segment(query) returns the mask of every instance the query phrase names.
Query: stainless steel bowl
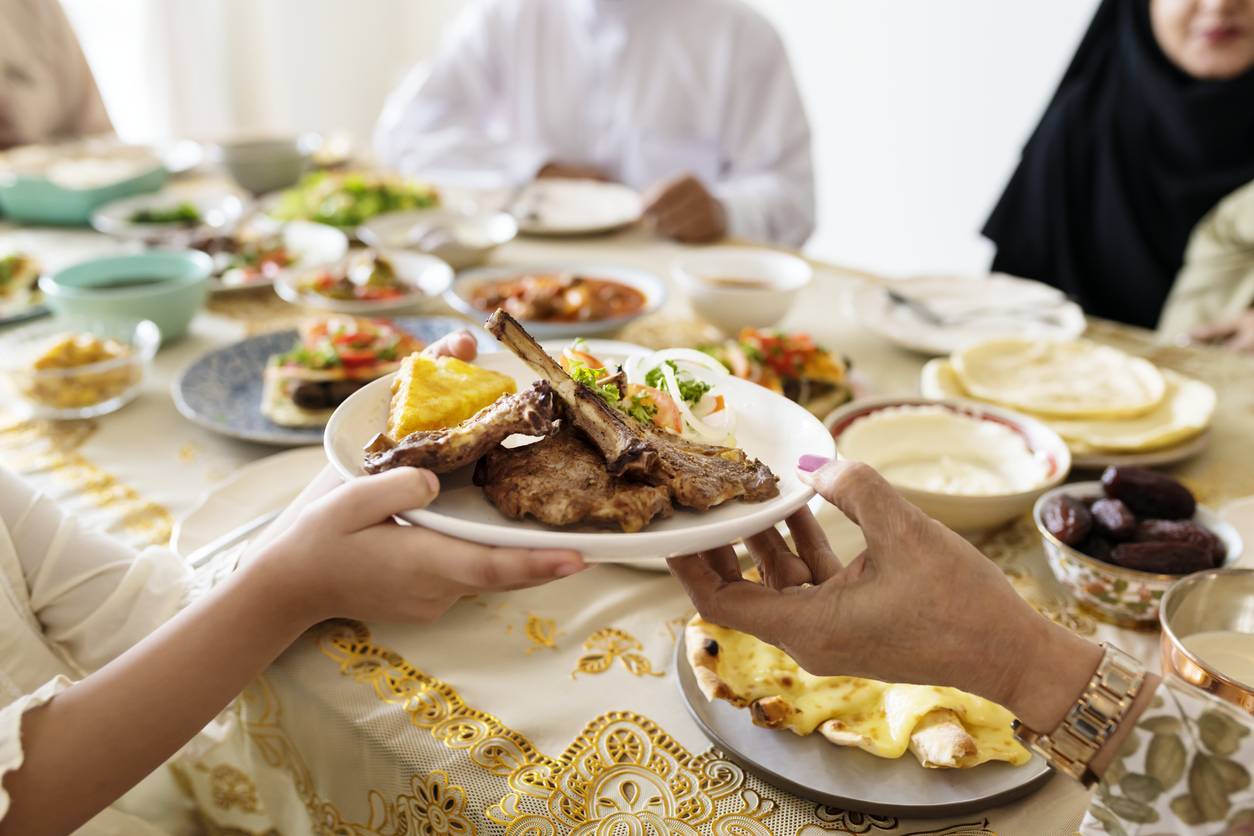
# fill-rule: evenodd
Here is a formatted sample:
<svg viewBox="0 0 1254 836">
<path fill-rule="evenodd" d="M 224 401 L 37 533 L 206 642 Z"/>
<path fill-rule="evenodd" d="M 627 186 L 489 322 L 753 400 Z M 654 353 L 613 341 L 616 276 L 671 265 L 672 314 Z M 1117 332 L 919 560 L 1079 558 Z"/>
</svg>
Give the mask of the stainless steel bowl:
<svg viewBox="0 0 1254 836">
<path fill-rule="evenodd" d="M 1164 672 L 1174 673 L 1193 685 L 1235 704 L 1247 712 L 1254 715 L 1254 684 L 1243 683 L 1215 669 L 1183 646 L 1182 639 L 1197 633 L 1214 630 L 1228 630 L 1254 634 L 1254 569 L 1216 569 L 1189 575 L 1173 585 L 1163 597 L 1160 610 L 1162 663 Z"/>
</svg>

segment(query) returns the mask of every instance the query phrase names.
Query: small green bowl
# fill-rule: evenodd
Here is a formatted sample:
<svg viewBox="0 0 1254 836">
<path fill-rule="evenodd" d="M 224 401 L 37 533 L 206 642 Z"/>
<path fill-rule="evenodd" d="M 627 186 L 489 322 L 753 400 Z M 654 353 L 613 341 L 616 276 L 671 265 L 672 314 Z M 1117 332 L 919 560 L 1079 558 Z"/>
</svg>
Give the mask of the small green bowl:
<svg viewBox="0 0 1254 836">
<path fill-rule="evenodd" d="M 90 316 L 105 320 L 124 320 L 149 319 L 159 327 L 163 344 L 184 336 L 194 315 L 204 304 L 208 291 L 208 279 L 213 269 L 212 257 L 199 251 L 154 249 L 138 253 L 88 260 L 42 278 L 38 284 L 48 306 L 59 316 Z"/>
</svg>

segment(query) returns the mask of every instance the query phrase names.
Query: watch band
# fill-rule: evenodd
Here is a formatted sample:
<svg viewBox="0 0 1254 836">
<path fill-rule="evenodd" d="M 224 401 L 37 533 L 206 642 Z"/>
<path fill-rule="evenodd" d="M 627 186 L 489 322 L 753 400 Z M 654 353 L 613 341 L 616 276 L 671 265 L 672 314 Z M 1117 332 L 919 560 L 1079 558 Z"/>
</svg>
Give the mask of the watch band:
<svg viewBox="0 0 1254 836">
<path fill-rule="evenodd" d="M 1090 787 L 1099 779 L 1090 768 L 1091 761 L 1120 723 L 1133 703 L 1145 680 L 1146 674 L 1144 666 L 1134 658 L 1109 644 L 1103 644 L 1104 655 L 1097 669 L 1080 697 L 1068 712 L 1060 726 L 1047 735 L 1028 729 L 1016 720 L 1015 731 L 1020 740 L 1047 760 L 1052 767 Z"/>
</svg>

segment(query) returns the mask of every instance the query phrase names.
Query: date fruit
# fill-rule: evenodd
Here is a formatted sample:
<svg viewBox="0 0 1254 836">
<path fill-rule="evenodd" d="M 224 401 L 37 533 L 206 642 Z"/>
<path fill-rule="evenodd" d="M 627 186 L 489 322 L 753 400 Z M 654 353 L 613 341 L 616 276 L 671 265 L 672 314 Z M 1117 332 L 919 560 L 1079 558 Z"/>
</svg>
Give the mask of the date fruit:
<svg viewBox="0 0 1254 836">
<path fill-rule="evenodd" d="M 1186 487 L 1176 480 L 1148 469 L 1112 466 L 1106 469 L 1101 480 L 1107 496 L 1121 501 L 1138 516 L 1172 520 L 1192 518 L 1196 510 L 1196 500 Z"/>
<path fill-rule="evenodd" d="M 1076 548 L 1084 554 L 1104 562 L 1111 562 L 1111 555 L 1115 544 L 1096 529 Z"/>
<path fill-rule="evenodd" d="M 1146 519 L 1137 524 L 1133 540 L 1137 542 L 1168 542 L 1189 544 L 1205 550 L 1211 557 L 1213 567 L 1221 566 L 1227 555 L 1226 546 L 1217 535 L 1192 521 L 1180 520 Z"/>
<path fill-rule="evenodd" d="M 1111 538 L 1119 541 L 1131 539 L 1136 532 L 1137 524 L 1137 519 L 1131 510 L 1120 499 L 1102 498 L 1093 503 L 1090 509 L 1096 528 Z"/>
<path fill-rule="evenodd" d="M 1052 498 L 1042 509 L 1042 520 L 1047 530 L 1064 544 L 1075 547 L 1082 543 L 1092 530 L 1093 518 L 1088 508 L 1079 500 L 1073 497 L 1061 494 Z"/>
<path fill-rule="evenodd" d="M 1190 543 L 1170 542 L 1136 542 L 1119 544 L 1111 553 L 1111 561 L 1117 565 L 1136 570 L 1160 574 L 1183 575 L 1211 568 L 1212 556 L 1206 549 Z"/>
</svg>

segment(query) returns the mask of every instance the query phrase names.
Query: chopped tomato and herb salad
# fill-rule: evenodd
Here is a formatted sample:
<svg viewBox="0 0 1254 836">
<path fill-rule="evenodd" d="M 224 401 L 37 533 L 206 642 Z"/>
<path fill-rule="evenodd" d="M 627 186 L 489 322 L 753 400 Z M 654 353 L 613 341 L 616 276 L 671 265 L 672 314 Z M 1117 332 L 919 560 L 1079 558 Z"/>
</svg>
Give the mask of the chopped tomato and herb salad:
<svg viewBox="0 0 1254 836">
<path fill-rule="evenodd" d="M 630 356 L 619 366 L 612 368 L 588 351 L 587 342 L 577 340 L 563 351 L 559 362 L 572 378 L 595 392 L 626 415 L 642 423 L 704 443 L 734 446 L 735 415 L 723 390 L 728 373 L 719 363 L 707 354 L 689 349 L 678 348 Z"/>
<path fill-rule="evenodd" d="M 423 348 L 423 344 L 388 320 L 362 318 L 347 316 L 334 316 L 308 320 L 301 324 L 299 343 L 291 349 L 278 357 L 278 365 L 316 370 L 342 369 L 351 376 L 355 372 L 371 373 L 379 365 L 393 362 Z"/>
</svg>

